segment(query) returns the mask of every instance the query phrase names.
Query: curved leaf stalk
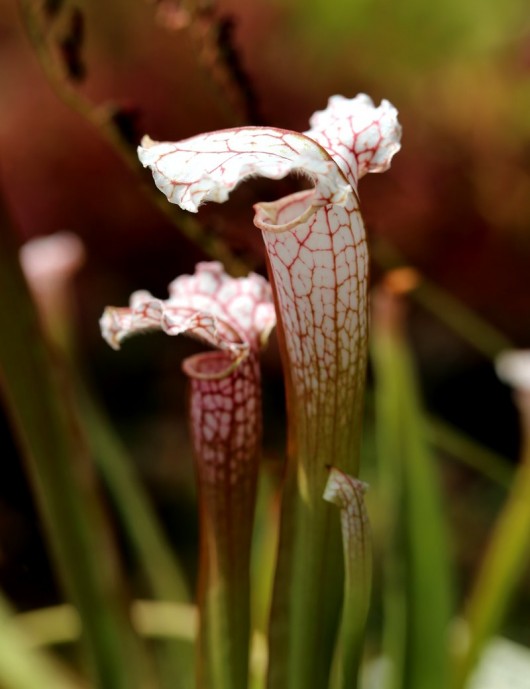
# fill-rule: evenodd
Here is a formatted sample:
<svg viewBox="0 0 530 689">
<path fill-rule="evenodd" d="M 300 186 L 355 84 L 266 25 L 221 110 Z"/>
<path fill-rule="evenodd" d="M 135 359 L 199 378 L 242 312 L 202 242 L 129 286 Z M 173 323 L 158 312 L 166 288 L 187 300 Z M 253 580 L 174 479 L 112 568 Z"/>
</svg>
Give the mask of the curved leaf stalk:
<svg viewBox="0 0 530 689">
<path fill-rule="evenodd" d="M 102 689 L 131 689 L 142 685 L 145 678 L 141 652 L 129 624 L 113 545 L 100 503 L 73 392 L 60 363 L 43 336 L 5 220 L 0 219 L 0 328 L 3 334 L 0 340 L 0 377 L 7 406 L 27 464 L 27 468 L 42 514 L 55 561 L 67 594 L 78 609 L 83 624 L 82 645 L 86 662 L 95 687 Z"/>
<path fill-rule="evenodd" d="M 385 557 L 385 654 L 389 657 L 391 675 L 389 686 L 398 689 L 446 689 L 448 681 L 448 637 L 451 614 L 451 579 L 444 518 L 436 473 L 426 440 L 415 372 L 403 333 L 404 325 L 403 302 L 398 296 L 382 285 L 374 295 L 374 311 L 372 337 L 372 352 L 375 378 L 377 434 L 381 486 L 385 499 L 386 524 L 384 529 L 388 534 Z"/>
<path fill-rule="evenodd" d="M 338 645 L 340 661 L 339 686 L 345 689 L 356 689 L 358 685 L 358 676 L 370 599 L 372 566 L 370 529 L 364 501 L 364 494 L 368 485 L 332 467 L 324 494 L 324 499 L 340 508 L 341 516 L 345 571 L 344 596 L 342 610 L 342 618 L 338 641 Z"/>
</svg>

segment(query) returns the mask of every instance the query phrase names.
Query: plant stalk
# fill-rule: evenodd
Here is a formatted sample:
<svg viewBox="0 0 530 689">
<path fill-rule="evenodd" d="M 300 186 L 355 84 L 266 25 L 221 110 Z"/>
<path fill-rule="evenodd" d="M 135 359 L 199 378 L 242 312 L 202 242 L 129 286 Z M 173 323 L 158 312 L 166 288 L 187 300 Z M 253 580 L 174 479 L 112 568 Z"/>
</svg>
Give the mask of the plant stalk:
<svg viewBox="0 0 530 689">
<path fill-rule="evenodd" d="M 138 646 L 129 623 L 123 598 L 124 587 L 119 574 L 115 551 L 97 492 L 84 433 L 78 416 L 75 396 L 60 361 L 44 337 L 20 267 L 16 248 L 9 232 L 6 217 L 1 217 L 0 223 L 0 379 L 4 397 L 38 502 L 59 574 L 68 596 L 78 609 L 83 625 L 82 644 L 85 660 L 94 685 L 99 689 L 131 689 L 141 686 L 144 678 Z"/>
<path fill-rule="evenodd" d="M 528 560 L 530 547 L 530 393 L 526 390 L 519 391 L 517 396 L 521 414 L 523 437 L 521 460 L 514 476 L 511 490 L 494 526 L 488 546 L 465 608 L 463 622 L 466 640 L 456 649 L 454 689 L 463 688 L 485 644 L 500 626 L 516 588 L 523 577 Z"/>
</svg>

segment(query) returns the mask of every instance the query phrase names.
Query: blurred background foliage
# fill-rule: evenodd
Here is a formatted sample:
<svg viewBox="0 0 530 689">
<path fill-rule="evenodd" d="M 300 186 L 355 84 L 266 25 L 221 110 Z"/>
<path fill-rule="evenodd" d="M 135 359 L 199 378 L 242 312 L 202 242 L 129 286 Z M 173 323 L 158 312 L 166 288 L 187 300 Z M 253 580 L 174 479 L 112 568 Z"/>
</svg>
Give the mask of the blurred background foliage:
<svg viewBox="0 0 530 689">
<path fill-rule="evenodd" d="M 196 349 L 189 341 L 157 337 L 132 342 L 118 358 L 101 342 L 97 321 L 106 304 L 124 304 L 132 290 L 144 288 L 163 298 L 168 282 L 206 256 L 199 245 L 186 238 L 142 190 L 140 178 L 122 157 L 144 132 L 159 140 L 177 140 L 204 131 L 246 123 L 265 124 L 304 131 L 311 113 L 322 108 L 332 93 L 352 96 L 363 90 L 377 102 L 385 97 L 400 109 L 404 146 L 388 173 L 361 181 L 360 196 L 373 257 L 372 281 L 375 285 L 388 267 L 411 265 L 418 271 L 420 284 L 407 312 L 408 346 L 416 365 L 428 414 L 465 432 L 468 445 L 459 436 L 451 447 L 448 432 L 439 443 L 433 425 L 429 436 L 440 462 L 444 506 L 449 518 L 449 551 L 456 566 L 456 597 L 460 602 L 478 565 L 493 518 L 506 494 L 505 485 L 483 476 L 490 452 L 505 478 L 518 455 L 519 431 L 509 391 L 496 380 L 490 357 L 507 344 L 530 346 L 530 14 L 526 0 L 447 0 L 440 2 L 365 0 L 229 0 L 173 3 L 136 0 L 95 0 L 78 4 L 84 21 L 76 27 L 83 46 L 60 43 L 73 30 L 71 8 L 53 29 L 52 52 L 56 67 L 48 76 L 15 0 L 0 0 L 0 170 L 4 200 L 19 242 L 67 228 L 82 237 L 88 257 L 74 287 L 76 314 L 72 327 L 78 347 L 79 364 L 101 396 L 193 581 L 195 562 L 196 524 L 193 508 L 193 475 L 185 417 L 185 381 L 176 362 Z M 22 611 L 61 600 L 42 542 L 39 524 L 7 421 L 1 420 L 2 478 L 0 485 L 0 585 Z M 273 199 L 296 188 L 297 179 L 274 183 L 255 179 L 237 191 L 226 206 L 210 205 L 198 214 L 209 235 L 220 238 L 243 263 L 263 273 L 265 266 L 261 237 L 252 224 L 251 203 Z M 284 435 L 283 392 L 276 340 L 265 353 L 265 460 L 272 475 L 280 475 Z M 527 582 L 519 593 L 522 606 L 511 614 L 504 631 L 520 642 L 530 643 L 530 631 L 526 622 L 530 591 Z M 374 474 L 373 397 L 371 377 L 366 426 L 365 472 L 369 479 Z M 144 582 L 122 538 L 132 588 L 142 596 Z M 118 145 L 104 133 L 107 123 L 118 124 Z M 62 71 L 59 46 L 70 62 L 69 78 Z M 376 596 L 373 615 L 376 620 L 381 608 Z M 478 471 L 456 460 L 479 464 Z M 375 534 L 379 517 L 374 499 Z"/>
</svg>

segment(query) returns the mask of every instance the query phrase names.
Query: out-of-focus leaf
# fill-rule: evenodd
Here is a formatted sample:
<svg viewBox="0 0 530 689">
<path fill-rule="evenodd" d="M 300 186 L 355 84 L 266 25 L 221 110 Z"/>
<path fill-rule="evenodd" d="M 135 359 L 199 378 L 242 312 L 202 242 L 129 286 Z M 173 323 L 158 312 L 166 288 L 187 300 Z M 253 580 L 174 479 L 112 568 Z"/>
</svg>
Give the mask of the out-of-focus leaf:
<svg viewBox="0 0 530 689">
<path fill-rule="evenodd" d="M 0 596 L 0 686 L 4 689 L 81 689 L 85 685 L 50 657 L 31 648 L 31 639 L 26 637 L 16 624 L 16 616 L 12 615 L 6 602 Z"/>
<path fill-rule="evenodd" d="M 463 688 L 487 640 L 497 629 L 501 622 L 516 588 L 524 574 L 529 559 L 530 541 L 530 433 L 523 451 L 522 460 L 514 476 L 512 488 L 495 524 L 485 554 L 469 597 L 461 624 L 463 628 L 462 638 L 456 637 L 456 662 L 454 682 L 453 686 L 457 689 Z"/>
<path fill-rule="evenodd" d="M 90 448 L 123 525 L 124 532 L 133 550 L 153 596 L 159 601 L 171 603 L 185 603 L 191 600 L 187 582 L 160 523 L 135 471 L 131 461 L 101 410 L 88 391 L 80 384 L 78 391 L 84 421 L 88 430 Z M 171 636 L 161 642 L 158 654 L 164 685 L 171 689 L 175 686 L 184 687 L 191 686 L 193 675 L 193 660 L 190 646 Z"/>
<path fill-rule="evenodd" d="M 437 417 L 431 415 L 426 418 L 426 434 L 429 441 L 435 448 L 440 449 L 487 478 L 505 488 L 510 487 L 513 477 L 513 467 L 507 458 L 482 445 L 454 426 Z"/>
<path fill-rule="evenodd" d="M 375 393 L 380 482 L 385 501 L 388 537 L 385 556 L 386 635 L 384 652 L 390 658 L 392 679 L 389 685 L 395 689 L 442 689 L 448 685 L 448 629 L 451 613 L 451 580 L 443 511 L 437 474 L 426 440 L 416 378 L 408 347 L 402 332 L 403 316 L 396 298 L 382 290 L 377 294 L 372 339 L 372 355 L 376 388 Z"/>
<path fill-rule="evenodd" d="M 100 689 L 130 689 L 141 686 L 144 679 L 143 657 L 129 623 L 123 599 L 124 593 L 117 566 L 116 555 L 100 503 L 73 391 L 65 371 L 44 337 L 19 264 L 17 252 L 10 235 L 7 218 L 1 215 L 0 223 L 0 383 L 12 423 L 26 461 L 27 468 L 42 514 L 59 575 L 69 596 L 78 609 L 83 625 L 82 643 L 86 662 L 95 685 Z"/>
<path fill-rule="evenodd" d="M 420 304 L 478 351 L 488 358 L 493 358 L 501 351 L 510 347 L 510 340 L 501 332 L 490 324 L 462 302 L 432 282 L 419 275 L 418 287 L 410 292 L 411 299 Z M 393 269 L 397 266 L 403 265 L 403 258 L 397 250 L 385 241 L 379 240 L 373 248 L 374 259 L 380 266 L 386 269 Z"/>
</svg>

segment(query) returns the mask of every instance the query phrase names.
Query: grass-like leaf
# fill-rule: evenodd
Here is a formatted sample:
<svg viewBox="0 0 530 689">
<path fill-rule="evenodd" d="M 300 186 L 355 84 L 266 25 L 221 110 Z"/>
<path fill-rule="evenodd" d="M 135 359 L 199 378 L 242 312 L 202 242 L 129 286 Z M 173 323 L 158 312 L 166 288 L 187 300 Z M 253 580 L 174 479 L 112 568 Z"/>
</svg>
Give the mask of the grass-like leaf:
<svg viewBox="0 0 530 689">
<path fill-rule="evenodd" d="M 68 596 L 79 610 L 83 627 L 82 642 L 88 667 L 95 687 L 113 689 L 132 689 L 141 685 L 143 680 L 142 656 L 127 619 L 126 609 L 122 602 L 124 586 L 120 580 L 113 546 L 97 493 L 86 444 L 76 410 L 75 398 L 64 371 L 44 337 L 18 262 L 18 257 L 5 217 L 0 217 L 0 378 L 2 391 L 39 505 L 58 571 Z"/>
<path fill-rule="evenodd" d="M 530 445 L 527 428 L 520 466 L 515 473 L 511 490 L 494 526 L 488 546 L 469 597 L 464 614 L 464 641 L 457 649 L 455 673 L 453 687 L 460 689 L 465 686 L 469 675 L 480 655 L 485 643 L 498 630 L 514 592 L 525 572 L 529 557 L 530 543 Z"/>
<path fill-rule="evenodd" d="M 437 474 L 426 440 L 415 372 L 408 347 L 402 331 L 402 316 L 396 296 L 381 292 L 377 295 L 372 341 L 372 352 L 376 386 L 377 437 L 381 488 L 386 500 L 385 507 L 388 540 L 385 553 L 386 623 L 385 651 L 390 659 L 393 676 L 390 686 L 396 689 L 442 689 L 448 685 L 448 628 L 451 612 L 451 595 L 450 574 L 444 520 Z"/>
</svg>

